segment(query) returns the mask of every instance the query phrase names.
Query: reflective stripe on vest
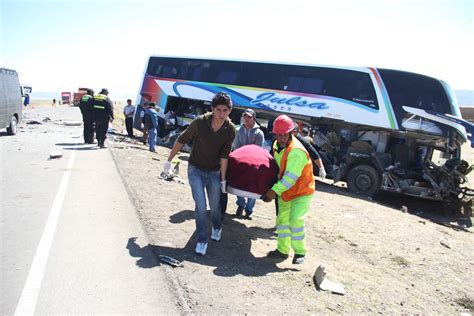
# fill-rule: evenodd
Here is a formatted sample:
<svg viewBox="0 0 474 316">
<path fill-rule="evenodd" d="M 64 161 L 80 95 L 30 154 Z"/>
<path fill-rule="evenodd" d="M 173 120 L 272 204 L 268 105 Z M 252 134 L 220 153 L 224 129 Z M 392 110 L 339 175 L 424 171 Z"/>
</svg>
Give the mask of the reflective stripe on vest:
<svg viewBox="0 0 474 316">
<path fill-rule="evenodd" d="M 81 98 L 81 102 L 85 102 L 89 101 L 92 97 L 89 95 L 85 95 Z"/>
<path fill-rule="evenodd" d="M 101 110 L 105 110 L 105 106 L 104 103 L 106 102 L 107 98 L 107 96 L 100 94 L 98 94 L 93 97 L 93 104 L 92 108 Z"/>
<path fill-rule="evenodd" d="M 312 162 L 308 153 L 304 147 L 296 138 L 297 137 L 292 137 L 292 139 L 284 150 L 284 152 L 279 163 L 280 171 L 279 178 L 282 182 L 284 186 L 290 185 L 289 189 L 281 194 L 281 198 L 285 201 L 290 201 L 301 196 L 304 196 L 313 194 L 315 190 L 315 182 L 313 174 Z M 286 181 L 282 181 L 283 175 L 288 176 L 292 179 L 297 176 L 290 172 L 286 172 L 287 159 L 289 154 L 293 149 L 298 149 L 303 151 L 307 157 L 307 161 L 304 167 L 300 176 L 292 186 Z"/>
</svg>

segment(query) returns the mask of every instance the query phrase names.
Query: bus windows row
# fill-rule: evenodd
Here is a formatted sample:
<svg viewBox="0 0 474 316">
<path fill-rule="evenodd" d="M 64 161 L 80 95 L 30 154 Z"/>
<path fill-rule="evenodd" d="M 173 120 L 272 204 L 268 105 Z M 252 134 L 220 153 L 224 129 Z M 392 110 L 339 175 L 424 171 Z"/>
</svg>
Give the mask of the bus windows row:
<svg viewBox="0 0 474 316">
<path fill-rule="evenodd" d="M 374 88 L 369 74 L 350 70 L 316 67 L 246 62 L 193 60 L 151 57 L 147 72 L 151 76 L 166 78 L 234 85 L 276 90 L 280 90 L 335 97 L 358 103 L 373 108 L 378 109 L 378 104 Z"/>
</svg>

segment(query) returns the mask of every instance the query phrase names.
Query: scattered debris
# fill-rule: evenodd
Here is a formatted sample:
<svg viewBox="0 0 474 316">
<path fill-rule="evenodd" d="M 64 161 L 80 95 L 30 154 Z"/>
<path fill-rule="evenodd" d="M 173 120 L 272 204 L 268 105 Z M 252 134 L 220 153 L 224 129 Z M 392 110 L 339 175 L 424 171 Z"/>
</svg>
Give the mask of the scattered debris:
<svg viewBox="0 0 474 316">
<path fill-rule="evenodd" d="M 456 300 L 456 303 L 463 307 L 467 309 L 471 312 L 474 312 L 474 300 L 466 296 L 459 298 Z"/>
<path fill-rule="evenodd" d="M 403 213 L 407 213 L 408 211 L 408 210 L 407 206 L 403 205 L 402 205 L 400 209 L 401 212 Z"/>
<path fill-rule="evenodd" d="M 61 158 L 63 154 L 62 153 L 61 151 L 52 151 L 50 154 L 50 159 L 56 159 Z"/>
<path fill-rule="evenodd" d="M 440 244 L 450 249 L 452 249 L 451 243 L 450 242 L 447 238 L 443 238 L 440 242 Z"/>
<path fill-rule="evenodd" d="M 41 121 L 44 122 L 48 122 L 52 120 L 48 117 L 46 117 Z"/>
<path fill-rule="evenodd" d="M 159 161 L 161 160 L 157 157 L 152 157 L 153 160 Z"/>
<path fill-rule="evenodd" d="M 82 121 L 65 121 L 64 124 L 66 126 L 80 126 L 82 125 Z"/>
<path fill-rule="evenodd" d="M 38 121 L 34 120 L 29 120 L 25 122 L 27 123 L 26 124 L 30 125 L 37 124 L 41 125 L 42 123 Z"/>
<path fill-rule="evenodd" d="M 399 256 L 395 256 L 390 259 L 399 265 L 404 267 L 408 267 L 410 263 L 408 263 L 410 262 L 403 257 Z"/>
<path fill-rule="evenodd" d="M 161 172 L 159 176 L 160 179 L 163 179 L 167 181 L 173 181 L 177 182 L 181 184 L 185 184 L 186 183 L 182 178 L 177 175 L 173 173 L 170 173 L 166 174 L 165 172 Z"/>
<path fill-rule="evenodd" d="M 314 274 L 313 279 L 318 289 L 325 291 L 330 291 L 333 293 L 339 294 L 344 296 L 346 292 L 343 285 L 335 282 L 333 282 L 327 279 L 326 276 L 325 268 L 321 265 L 319 266 L 318 266 Z"/>
<path fill-rule="evenodd" d="M 183 263 L 171 257 L 164 255 L 159 255 L 159 257 L 160 261 L 170 265 L 174 267 L 183 267 Z"/>
<path fill-rule="evenodd" d="M 173 159 L 171 163 L 172 165 L 168 173 L 162 172 L 160 174 L 159 178 L 169 181 L 173 181 L 173 180 L 180 183 L 184 183 L 184 181 L 178 176 L 179 172 L 179 169 L 180 161 L 176 159 Z"/>
</svg>

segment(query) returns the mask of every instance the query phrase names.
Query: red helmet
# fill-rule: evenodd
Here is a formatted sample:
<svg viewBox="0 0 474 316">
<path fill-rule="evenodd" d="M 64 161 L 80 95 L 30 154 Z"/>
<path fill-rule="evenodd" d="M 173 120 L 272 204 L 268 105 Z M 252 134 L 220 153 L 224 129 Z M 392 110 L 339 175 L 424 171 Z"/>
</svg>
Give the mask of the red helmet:
<svg viewBox="0 0 474 316">
<path fill-rule="evenodd" d="M 285 134 L 291 132 L 294 128 L 294 124 L 291 118 L 286 115 L 280 115 L 275 119 L 273 127 L 273 133 L 276 134 Z"/>
</svg>

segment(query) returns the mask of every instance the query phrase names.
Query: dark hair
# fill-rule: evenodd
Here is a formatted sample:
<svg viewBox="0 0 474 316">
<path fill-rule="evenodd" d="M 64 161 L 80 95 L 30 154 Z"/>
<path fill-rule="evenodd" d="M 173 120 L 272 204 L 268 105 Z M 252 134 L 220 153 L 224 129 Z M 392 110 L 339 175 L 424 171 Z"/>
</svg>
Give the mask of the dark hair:
<svg viewBox="0 0 474 316">
<path fill-rule="evenodd" d="M 230 109 L 232 109 L 232 101 L 229 95 L 223 92 L 218 92 L 213 98 L 211 102 L 211 107 L 214 108 L 218 106 L 219 105 L 225 105 Z"/>
<path fill-rule="evenodd" d="M 131 99 L 127 99 L 127 102 L 131 102 L 132 100 Z"/>
</svg>

